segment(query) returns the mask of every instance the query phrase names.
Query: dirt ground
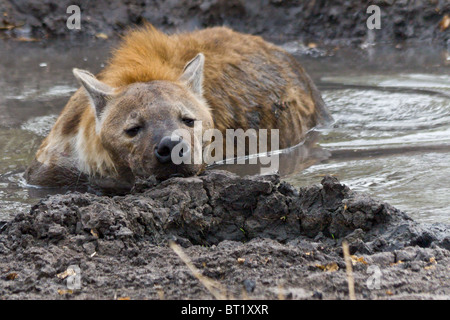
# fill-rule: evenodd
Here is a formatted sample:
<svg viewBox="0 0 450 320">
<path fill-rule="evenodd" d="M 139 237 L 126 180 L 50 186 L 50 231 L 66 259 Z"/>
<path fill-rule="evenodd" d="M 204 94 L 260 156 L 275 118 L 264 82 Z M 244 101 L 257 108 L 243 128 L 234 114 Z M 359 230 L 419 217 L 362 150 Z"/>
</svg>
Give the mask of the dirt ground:
<svg viewBox="0 0 450 320">
<path fill-rule="evenodd" d="M 202 176 L 189 178 L 174 178 L 158 184 L 152 180 L 138 184 L 132 194 L 112 197 L 83 193 L 71 193 L 44 198 L 26 214 L 22 214 L 0 227 L 0 299 L 212 299 L 218 296 L 204 285 L 204 278 L 213 283 L 221 297 L 245 299 L 349 299 L 348 280 L 342 246 L 344 240 L 348 242 L 357 299 L 448 299 L 450 295 L 450 228 L 443 224 L 427 225 L 416 223 L 404 213 L 387 204 L 351 190 L 332 177 L 325 177 L 320 185 L 297 190 L 275 176 L 239 177 L 225 171 L 213 170 Z M 70 289 L 70 269 L 79 268 L 80 287 Z M 184 254 L 181 258 L 168 244 L 176 242 Z"/>
</svg>

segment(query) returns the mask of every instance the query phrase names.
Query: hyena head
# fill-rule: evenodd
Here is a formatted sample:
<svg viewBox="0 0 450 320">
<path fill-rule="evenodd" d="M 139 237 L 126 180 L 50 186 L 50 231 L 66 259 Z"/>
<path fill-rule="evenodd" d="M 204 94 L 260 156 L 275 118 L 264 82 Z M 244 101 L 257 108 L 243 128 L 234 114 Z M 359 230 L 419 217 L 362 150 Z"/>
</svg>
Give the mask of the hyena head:
<svg viewBox="0 0 450 320">
<path fill-rule="evenodd" d="M 173 176 L 191 176 L 199 173 L 204 169 L 204 165 L 194 162 L 194 152 L 202 152 L 204 147 L 202 137 L 205 130 L 212 129 L 214 125 L 211 113 L 202 95 L 202 87 L 204 58 L 203 54 L 198 54 L 194 59 L 187 63 L 181 76 L 177 81 L 166 81 L 160 80 L 143 83 L 134 83 L 122 88 L 113 88 L 95 78 L 90 72 L 74 69 L 74 74 L 86 90 L 96 118 L 96 132 L 104 149 L 108 152 L 115 165 L 123 169 L 129 169 L 137 177 L 145 178 L 153 174 L 159 179 L 166 179 Z M 194 134 L 194 125 L 195 121 L 201 121 L 202 132 Z"/>
</svg>

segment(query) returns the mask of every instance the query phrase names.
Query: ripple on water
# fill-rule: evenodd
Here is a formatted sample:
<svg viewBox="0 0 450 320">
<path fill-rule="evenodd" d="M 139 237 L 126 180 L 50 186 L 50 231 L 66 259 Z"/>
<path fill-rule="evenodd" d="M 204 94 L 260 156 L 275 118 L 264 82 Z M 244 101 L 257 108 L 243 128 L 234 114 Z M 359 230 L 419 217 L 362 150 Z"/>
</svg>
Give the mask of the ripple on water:
<svg viewBox="0 0 450 320">
<path fill-rule="evenodd" d="M 57 115 L 46 115 L 48 116 L 43 116 L 37 117 L 30 119 L 24 123 L 22 124 L 21 129 L 24 130 L 29 131 L 37 135 L 42 137 L 46 137 L 50 131 L 57 118 Z"/>
<path fill-rule="evenodd" d="M 6 219 L 16 213 L 21 212 L 27 208 L 29 209 L 29 205 L 32 201 L 29 196 L 28 192 L 23 183 L 23 174 L 26 168 L 33 158 L 36 150 L 43 138 L 25 130 L 0 128 L 0 216 L 0 220 Z"/>
<path fill-rule="evenodd" d="M 62 97 L 69 96 L 77 90 L 77 88 L 69 85 L 58 85 L 50 87 L 38 88 L 32 86 L 21 88 L 10 88 L 5 94 L 3 98 L 12 100 L 31 101 L 48 101 L 53 99 L 57 97 Z"/>
<path fill-rule="evenodd" d="M 323 147 L 360 147 L 377 145 L 426 142 L 450 142 L 450 98 L 416 93 L 394 93 L 375 90 L 341 89 L 343 90 L 329 90 L 323 92 L 323 97 L 336 121 L 334 127 L 324 135 L 322 143 Z"/>
<path fill-rule="evenodd" d="M 377 197 L 409 213 L 413 217 L 422 221 L 450 223 L 450 155 L 449 151 L 450 137 L 450 77 L 443 75 L 402 74 L 400 75 L 369 75 L 350 77 L 335 77 L 321 79 L 340 84 L 336 90 L 323 90 L 322 95 L 336 122 L 332 128 L 324 131 L 319 143 L 322 147 L 339 153 L 339 157 L 332 157 L 328 160 L 289 177 L 286 180 L 300 187 L 319 182 L 325 174 L 332 174 L 356 191 L 364 192 Z M 381 150 L 375 156 L 363 150 Z M 396 87 L 396 90 L 386 90 L 381 87 Z M 401 88 L 413 88 L 418 90 L 406 91 Z M 432 150 L 426 148 L 430 146 L 435 146 Z"/>
<path fill-rule="evenodd" d="M 435 89 L 440 92 L 441 90 L 446 91 L 450 90 L 450 76 L 441 74 L 431 74 L 409 73 L 401 73 L 397 74 L 371 74 L 350 76 L 342 76 L 322 77 L 321 80 L 328 83 L 335 83 L 347 85 L 364 85 L 376 87 L 414 88 L 417 89 Z"/>
</svg>

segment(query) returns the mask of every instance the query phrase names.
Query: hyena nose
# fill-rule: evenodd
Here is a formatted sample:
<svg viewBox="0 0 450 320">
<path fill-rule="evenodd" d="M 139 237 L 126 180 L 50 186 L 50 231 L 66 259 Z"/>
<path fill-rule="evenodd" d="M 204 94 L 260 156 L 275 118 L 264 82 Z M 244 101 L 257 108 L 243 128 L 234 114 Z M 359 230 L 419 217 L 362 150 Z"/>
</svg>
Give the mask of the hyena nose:
<svg viewBox="0 0 450 320">
<path fill-rule="evenodd" d="M 179 164 L 188 157 L 190 156 L 190 148 L 189 144 L 184 141 L 180 136 L 178 139 L 172 140 L 172 137 L 168 136 L 164 136 L 161 140 L 158 145 L 155 149 L 155 153 L 157 160 L 161 163 L 165 163 L 172 162 L 176 164 Z M 172 160 L 172 152 L 175 147 L 179 150 L 178 155 Z"/>
</svg>

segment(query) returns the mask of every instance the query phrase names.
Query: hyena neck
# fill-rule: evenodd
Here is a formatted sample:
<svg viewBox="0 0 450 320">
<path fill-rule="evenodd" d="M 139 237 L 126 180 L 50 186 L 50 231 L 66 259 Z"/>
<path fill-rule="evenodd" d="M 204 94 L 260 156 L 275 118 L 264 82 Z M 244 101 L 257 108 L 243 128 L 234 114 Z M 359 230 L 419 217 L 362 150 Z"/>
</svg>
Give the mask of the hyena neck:
<svg viewBox="0 0 450 320">
<path fill-rule="evenodd" d="M 91 177 L 104 177 L 119 178 L 119 173 L 121 170 L 117 168 L 112 158 L 102 145 L 100 137 L 97 133 L 94 126 L 85 127 L 81 125 L 78 132 L 74 139 L 74 153 L 77 157 L 78 167 L 81 172 Z"/>
</svg>

